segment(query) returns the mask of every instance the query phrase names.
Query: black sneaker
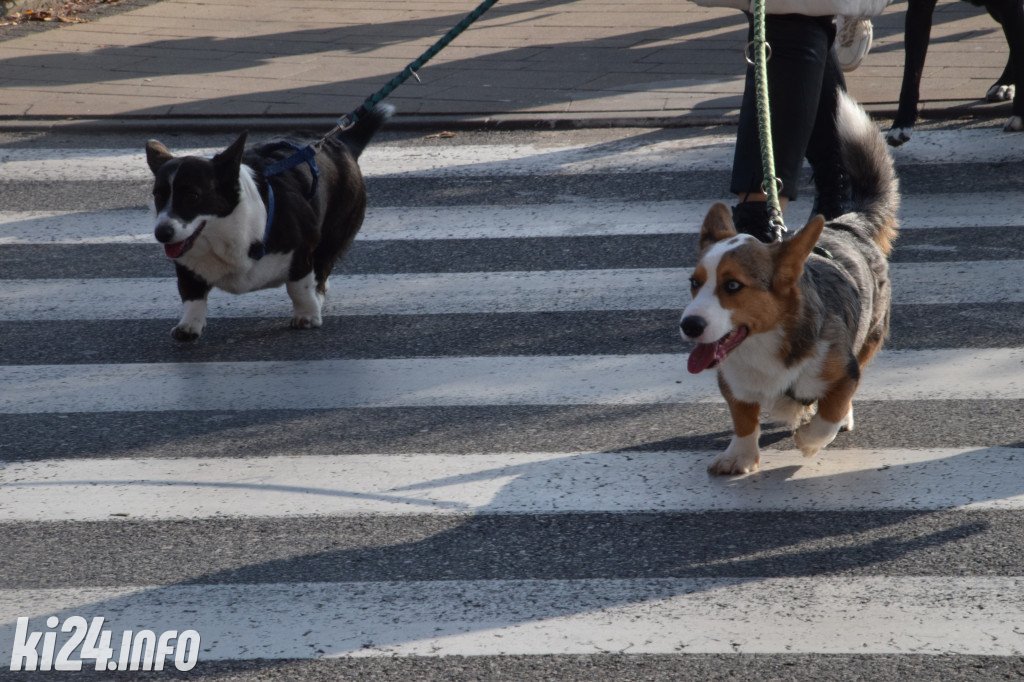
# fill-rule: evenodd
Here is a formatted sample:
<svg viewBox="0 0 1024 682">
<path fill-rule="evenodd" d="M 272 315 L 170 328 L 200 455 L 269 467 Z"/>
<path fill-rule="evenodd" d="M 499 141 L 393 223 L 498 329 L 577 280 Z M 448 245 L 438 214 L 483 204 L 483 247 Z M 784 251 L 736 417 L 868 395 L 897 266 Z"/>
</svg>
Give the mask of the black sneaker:
<svg viewBox="0 0 1024 682">
<path fill-rule="evenodd" d="M 852 204 L 852 190 L 849 176 L 840 158 L 836 156 L 827 162 L 812 163 L 813 179 L 815 190 L 815 196 L 811 211 L 811 217 L 820 214 L 824 216 L 826 220 L 832 220 L 847 212 Z"/>
<path fill-rule="evenodd" d="M 751 235 L 763 242 L 770 243 L 781 241 L 781 225 L 773 224 L 770 219 L 767 202 L 741 202 L 732 208 L 733 221 L 737 232 Z"/>
</svg>

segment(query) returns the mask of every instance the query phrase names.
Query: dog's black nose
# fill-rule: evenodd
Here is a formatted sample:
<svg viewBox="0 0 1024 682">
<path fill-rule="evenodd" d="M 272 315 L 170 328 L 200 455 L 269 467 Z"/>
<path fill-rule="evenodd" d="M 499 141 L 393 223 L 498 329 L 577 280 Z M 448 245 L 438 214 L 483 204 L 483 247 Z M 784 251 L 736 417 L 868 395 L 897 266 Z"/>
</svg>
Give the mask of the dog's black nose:
<svg viewBox="0 0 1024 682">
<path fill-rule="evenodd" d="M 169 243 L 173 237 L 175 232 L 173 226 L 166 223 L 162 223 L 157 225 L 154 232 L 156 240 L 161 243 Z"/>
<path fill-rule="evenodd" d="M 681 321 L 680 326 L 684 335 L 689 338 L 695 338 L 700 336 L 703 332 L 707 325 L 707 321 L 703 318 L 698 316 L 686 316 Z"/>
</svg>

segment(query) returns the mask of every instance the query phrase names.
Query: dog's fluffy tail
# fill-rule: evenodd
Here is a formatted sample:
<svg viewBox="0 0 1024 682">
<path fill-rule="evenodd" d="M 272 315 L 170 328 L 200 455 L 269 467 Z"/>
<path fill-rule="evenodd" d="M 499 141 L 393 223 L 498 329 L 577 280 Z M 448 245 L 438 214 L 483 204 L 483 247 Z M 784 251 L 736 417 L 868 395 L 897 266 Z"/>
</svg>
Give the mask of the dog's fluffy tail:
<svg viewBox="0 0 1024 682">
<path fill-rule="evenodd" d="M 854 205 L 853 210 L 865 217 L 870 227 L 870 234 L 863 235 L 873 240 L 887 257 L 891 251 L 892 241 L 896 238 L 898 229 L 899 185 L 894 168 L 893 161 L 881 132 L 863 108 L 844 91 L 839 91 L 836 121 L 843 161 L 850 178 Z"/>
<path fill-rule="evenodd" d="M 394 113 L 395 109 L 391 104 L 377 104 L 370 113 L 361 117 L 353 127 L 341 133 L 339 138 L 349 150 L 354 158 L 358 159 L 362 152 L 375 134 Z"/>
</svg>

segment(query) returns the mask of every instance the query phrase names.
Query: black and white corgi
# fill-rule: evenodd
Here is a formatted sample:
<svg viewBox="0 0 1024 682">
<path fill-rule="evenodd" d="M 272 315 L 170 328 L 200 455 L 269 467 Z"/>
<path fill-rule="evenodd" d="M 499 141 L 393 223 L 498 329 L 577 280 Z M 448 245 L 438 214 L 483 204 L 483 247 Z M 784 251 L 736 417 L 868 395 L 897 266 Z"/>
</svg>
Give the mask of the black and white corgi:
<svg viewBox="0 0 1024 682">
<path fill-rule="evenodd" d="M 887 257 L 897 233 L 898 185 L 892 161 L 881 133 L 863 110 L 842 92 L 837 120 L 842 158 L 853 188 L 854 210 L 826 223 L 820 214 L 786 241 L 770 244 L 736 232 L 727 206 L 716 203 L 706 216 L 699 236 L 701 255 L 690 281 L 693 299 L 682 314 L 681 331 L 685 340 L 697 342 L 687 362 L 690 373 L 717 367 L 718 384 L 731 412 L 735 432 L 724 454 L 709 466 L 711 474 L 742 474 L 758 469 L 760 461 L 759 440 L 761 406 L 795 428 L 794 441 L 805 456 L 813 456 L 830 443 L 841 429 L 853 429 L 852 401 L 864 368 L 881 347 L 888 332 L 891 293 Z"/>
<path fill-rule="evenodd" d="M 321 312 L 332 268 L 351 245 L 364 220 L 367 190 L 356 159 L 394 110 L 389 105 L 379 105 L 349 129 L 328 139 L 314 151 L 284 141 L 246 149 L 246 133 L 211 159 L 192 156 L 174 157 L 161 142 L 150 140 L 146 145 L 147 162 L 154 175 L 153 206 L 156 220 L 155 237 L 176 267 L 178 288 L 184 309 L 181 320 L 170 332 L 181 343 L 198 339 L 206 324 L 208 292 L 214 287 L 236 294 L 285 285 L 294 307 L 291 327 L 305 329 L 322 326 Z M 286 160 L 302 160 L 294 166 Z"/>
</svg>

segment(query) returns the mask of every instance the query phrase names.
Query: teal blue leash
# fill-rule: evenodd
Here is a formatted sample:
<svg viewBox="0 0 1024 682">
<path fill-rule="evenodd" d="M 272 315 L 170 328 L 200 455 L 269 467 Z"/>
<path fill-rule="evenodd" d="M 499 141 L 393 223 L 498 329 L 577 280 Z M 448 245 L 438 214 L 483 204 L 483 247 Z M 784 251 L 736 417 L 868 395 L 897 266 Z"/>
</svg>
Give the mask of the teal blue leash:
<svg viewBox="0 0 1024 682">
<path fill-rule="evenodd" d="M 399 86 L 412 76 L 418 78 L 417 71 L 479 18 L 499 0 L 484 0 L 480 4 L 418 58 L 412 62 L 380 89 L 369 97 L 357 108 L 348 114 L 338 119 L 336 126 L 321 139 L 318 145 L 335 134 L 349 129 Z"/>
<path fill-rule="evenodd" d="M 306 199 L 311 200 L 317 192 L 319 173 L 315 160 L 316 153 L 328 139 L 338 133 L 352 128 L 362 117 L 368 114 L 386 97 L 413 75 L 418 79 L 417 71 L 485 13 L 485 12 L 499 0 L 485 0 L 418 58 L 405 67 L 402 71 L 350 113 L 338 120 L 336 126 L 315 143 L 302 147 L 287 142 L 279 143 L 295 149 L 295 154 L 280 160 L 264 170 L 264 177 L 269 178 L 302 164 L 308 164 L 312 175 L 312 187 Z M 267 185 L 268 199 L 268 211 L 263 240 L 250 249 L 250 256 L 256 260 L 261 259 L 266 253 L 266 247 L 273 223 L 275 208 L 275 199 L 272 186 L 268 181 Z"/>
</svg>

